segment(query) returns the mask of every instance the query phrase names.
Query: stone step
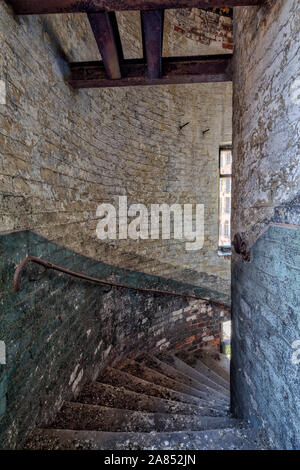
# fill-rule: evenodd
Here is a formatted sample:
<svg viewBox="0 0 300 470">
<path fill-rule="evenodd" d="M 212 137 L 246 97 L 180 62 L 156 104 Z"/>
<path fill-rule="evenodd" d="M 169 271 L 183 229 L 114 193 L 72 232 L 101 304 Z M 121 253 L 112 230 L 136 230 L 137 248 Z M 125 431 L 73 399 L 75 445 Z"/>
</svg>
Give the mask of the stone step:
<svg viewBox="0 0 300 470">
<path fill-rule="evenodd" d="M 165 413 L 151 413 L 106 407 L 102 406 L 69 402 L 65 402 L 61 410 L 48 428 L 63 429 L 86 430 L 113 432 L 149 432 L 153 431 L 162 432 L 167 432 L 188 430 L 193 431 L 208 429 L 227 428 L 232 427 L 236 424 L 237 420 L 227 417 L 211 417 L 196 415 L 187 415 L 175 413 L 171 414 Z"/>
<path fill-rule="evenodd" d="M 227 415 L 227 412 L 219 410 L 215 410 L 214 408 L 208 406 L 204 406 L 199 399 L 190 395 L 167 388 L 147 381 L 120 370 L 108 367 L 103 374 L 99 377 L 97 381 L 117 387 L 123 387 L 134 392 L 147 395 L 174 401 L 178 401 L 186 404 L 186 414 L 200 414 L 210 416 L 222 416 Z"/>
<path fill-rule="evenodd" d="M 115 387 L 110 385 L 97 382 L 93 382 L 85 386 L 82 392 L 74 401 L 75 402 L 98 405 L 114 408 L 124 409 L 136 411 L 170 413 L 191 414 L 191 405 L 174 401 L 138 393 L 128 390 L 122 387 Z"/>
<path fill-rule="evenodd" d="M 206 400 L 214 399 L 216 403 L 221 404 L 229 404 L 229 399 L 216 391 L 199 382 L 193 378 L 179 371 L 170 365 L 165 362 L 161 361 L 155 356 L 143 356 L 139 359 L 141 363 L 171 378 L 184 384 L 192 387 L 197 390 L 203 394 L 199 397 Z"/>
<path fill-rule="evenodd" d="M 195 354 L 186 352 L 187 351 L 178 351 L 180 352 L 176 352 L 176 356 L 188 364 L 199 372 L 205 375 L 210 379 L 216 383 L 217 383 L 223 387 L 228 390 L 230 390 L 230 382 L 219 375 L 217 374 L 204 364 L 201 360 L 197 358 Z"/>
<path fill-rule="evenodd" d="M 209 351 L 200 350 L 194 355 L 210 369 L 221 377 L 228 382 L 230 382 L 230 362 L 228 358 L 224 355 L 220 353 L 211 352 Z"/>
<path fill-rule="evenodd" d="M 259 434 L 255 431 L 251 429 L 237 427 L 237 428 L 187 432 L 188 431 L 157 433 L 153 432 L 149 433 L 104 432 L 94 431 L 81 431 L 54 429 L 36 429 L 31 435 L 25 444 L 24 449 L 31 450 L 267 450 L 268 448 L 265 444 L 260 441 Z"/>
<path fill-rule="evenodd" d="M 135 376 L 147 381 L 170 389 L 182 393 L 184 393 L 198 399 L 203 406 L 211 406 L 218 410 L 226 410 L 229 406 L 224 406 L 224 404 L 219 404 L 213 397 L 209 396 L 190 386 L 177 381 L 161 373 L 157 370 L 152 369 L 144 365 L 132 360 L 127 360 L 120 366 L 121 370 L 125 371 Z"/>
<path fill-rule="evenodd" d="M 213 391 L 217 391 L 223 398 L 227 399 L 230 397 L 230 393 L 228 389 L 213 381 L 204 374 L 198 371 L 182 360 L 171 353 L 167 354 L 165 353 L 159 356 L 159 359 L 167 363 L 178 370 L 178 371 L 183 373 L 203 384 L 209 387 L 209 389 Z"/>
</svg>

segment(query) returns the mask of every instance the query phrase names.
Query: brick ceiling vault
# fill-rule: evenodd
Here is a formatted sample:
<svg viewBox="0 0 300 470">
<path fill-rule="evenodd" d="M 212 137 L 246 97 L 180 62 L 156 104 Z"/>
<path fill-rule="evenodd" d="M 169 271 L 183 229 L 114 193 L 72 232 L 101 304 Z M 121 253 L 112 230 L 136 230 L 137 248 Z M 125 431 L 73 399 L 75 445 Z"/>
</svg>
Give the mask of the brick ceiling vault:
<svg viewBox="0 0 300 470">
<path fill-rule="evenodd" d="M 73 88 L 85 88 L 175 84 L 213 82 L 231 81 L 231 54 L 203 56 L 177 57 L 163 57 L 163 47 L 164 13 L 166 9 L 201 8 L 216 10 L 224 14 L 230 14 L 231 8 L 237 6 L 251 6 L 263 4 L 263 0 L 7 0 L 17 15 L 24 15 L 60 13 L 86 13 L 103 61 L 70 63 L 66 79 Z M 122 45 L 115 11 L 140 10 L 142 35 L 143 57 L 139 59 L 124 59 Z"/>
</svg>

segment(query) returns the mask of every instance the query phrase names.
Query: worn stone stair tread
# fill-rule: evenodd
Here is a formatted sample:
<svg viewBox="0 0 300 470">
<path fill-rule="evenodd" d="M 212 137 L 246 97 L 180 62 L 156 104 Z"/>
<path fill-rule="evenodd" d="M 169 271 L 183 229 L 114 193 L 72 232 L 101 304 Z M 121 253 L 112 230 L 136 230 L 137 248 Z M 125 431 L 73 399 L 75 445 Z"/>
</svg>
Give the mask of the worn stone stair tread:
<svg viewBox="0 0 300 470">
<path fill-rule="evenodd" d="M 198 370 L 193 364 L 188 362 L 186 359 L 179 357 L 173 353 L 168 354 L 174 362 L 174 366 L 180 370 L 185 371 L 196 379 L 201 383 L 205 383 L 211 388 L 215 389 L 226 397 L 230 397 L 230 382 L 226 380 L 222 377 L 218 375 L 211 371 L 208 367 L 203 364 L 202 370 L 199 366 Z M 197 363 L 201 360 L 196 359 Z"/>
<path fill-rule="evenodd" d="M 185 393 L 199 400 L 199 403 L 201 403 L 205 406 L 206 405 L 214 407 L 214 408 L 224 410 L 224 406 L 223 402 L 221 405 L 211 396 L 209 396 L 192 387 L 181 382 L 175 380 L 156 370 L 132 360 L 126 360 L 121 364 L 120 368 L 125 371 L 135 376 L 156 384 L 161 385 L 172 390 Z"/>
<path fill-rule="evenodd" d="M 216 361 L 218 366 L 224 371 L 228 374 L 229 379 L 230 381 L 230 361 L 227 356 L 223 353 L 217 351 L 211 350 L 207 350 L 203 349 L 202 352 L 204 355 L 206 352 L 208 357 L 212 357 L 212 359 Z"/>
<path fill-rule="evenodd" d="M 37 429 L 33 432 L 25 445 L 25 449 L 40 450 L 155 450 L 264 450 L 269 448 L 260 441 L 258 433 L 252 429 L 240 427 L 236 428 L 212 430 L 189 432 L 185 431 L 157 433 L 153 432 L 149 433 L 103 432 L 95 431 L 82 431 L 55 429 Z"/>
<path fill-rule="evenodd" d="M 97 380 L 86 385 L 78 396 L 71 401 L 65 403 L 52 423 L 34 431 L 25 445 L 24 449 L 67 449 L 124 450 L 259 450 L 268 448 L 258 431 L 250 428 L 229 414 L 229 395 L 228 384 L 229 376 L 227 366 L 217 353 L 205 350 L 191 354 L 187 352 L 185 356 L 179 352 L 160 353 L 159 357 L 140 353 L 136 360 L 127 359 L 116 367 L 107 367 Z"/>
<path fill-rule="evenodd" d="M 180 372 L 196 380 L 201 384 L 206 385 L 210 390 L 215 391 L 220 394 L 220 396 L 226 399 L 230 398 L 230 394 L 229 390 L 220 385 L 213 381 L 204 374 L 198 371 L 187 363 L 174 355 L 170 353 L 165 353 L 158 358 L 169 364 Z"/>
<path fill-rule="evenodd" d="M 123 387 L 131 391 L 138 393 L 174 401 L 185 403 L 186 413 L 193 414 L 198 414 L 216 416 L 222 416 L 227 415 L 227 412 L 222 410 L 217 410 L 211 407 L 203 405 L 199 399 L 190 395 L 167 388 L 142 379 L 124 371 L 114 368 L 108 367 L 102 375 L 96 381 L 117 387 Z"/>
<path fill-rule="evenodd" d="M 221 405 L 226 403 L 227 404 L 229 403 L 229 399 L 226 397 L 221 395 L 217 392 L 198 382 L 198 381 L 179 371 L 167 363 L 159 360 L 156 356 L 142 356 L 141 362 L 147 366 L 164 374 L 169 377 L 186 385 L 188 385 L 197 390 L 203 395 L 198 396 L 203 399 L 208 400 L 213 397 L 216 402 Z"/>
<path fill-rule="evenodd" d="M 230 381 L 224 378 L 215 372 L 206 365 L 199 359 L 198 359 L 194 353 L 192 354 L 185 351 L 176 351 L 176 356 L 204 375 L 205 375 L 213 381 L 218 384 L 222 386 L 228 390 L 230 390 Z"/>
<path fill-rule="evenodd" d="M 187 403 L 194 405 L 197 405 L 202 402 L 196 397 L 176 391 L 164 386 L 152 382 L 152 377 L 146 377 L 151 379 L 149 380 L 143 379 L 123 370 L 111 368 L 108 367 L 102 375 L 98 377 L 97 381 L 119 387 L 121 386 L 138 393 L 144 393 L 151 396 L 156 396 L 160 398 L 170 399 L 176 401 Z"/>
<path fill-rule="evenodd" d="M 199 359 L 208 367 L 217 374 L 222 377 L 229 382 L 230 380 L 230 372 L 228 368 L 229 364 L 228 365 L 229 360 L 222 354 L 208 351 L 204 351 L 200 350 L 196 356 Z"/>
<path fill-rule="evenodd" d="M 153 413 L 106 407 L 97 405 L 69 402 L 65 402 L 61 410 L 57 415 L 55 421 L 47 428 L 83 430 L 108 431 L 117 432 L 148 432 L 155 431 L 159 432 L 188 430 L 192 431 L 208 429 L 227 428 L 237 425 L 237 420 L 227 417 L 216 417 L 195 415 L 160 413 Z"/>
<path fill-rule="evenodd" d="M 143 363 L 147 363 L 150 367 L 156 368 L 167 375 L 167 376 L 176 378 L 176 380 L 181 381 L 186 384 L 190 384 L 194 388 L 200 391 L 210 397 L 214 397 L 218 402 L 223 403 L 228 403 L 228 397 L 221 394 L 217 391 L 207 386 L 199 381 L 199 380 L 192 377 L 185 372 L 179 370 L 173 365 L 165 361 L 158 358 L 157 356 L 144 356 Z"/>
<path fill-rule="evenodd" d="M 187 404 L 165 399 L 138 393 L 128 390 L 122 387 L 115 387 L 110 385 L 97 382 L 93 382 L 85 386 L 82 392 L 74 401 L 75 402 L 107 406 L 113 408 L 127 409 L 129 410 L 151 412 L 175 413 L 190 414 L 190 407 L 187 407 Z"/>
</svg>

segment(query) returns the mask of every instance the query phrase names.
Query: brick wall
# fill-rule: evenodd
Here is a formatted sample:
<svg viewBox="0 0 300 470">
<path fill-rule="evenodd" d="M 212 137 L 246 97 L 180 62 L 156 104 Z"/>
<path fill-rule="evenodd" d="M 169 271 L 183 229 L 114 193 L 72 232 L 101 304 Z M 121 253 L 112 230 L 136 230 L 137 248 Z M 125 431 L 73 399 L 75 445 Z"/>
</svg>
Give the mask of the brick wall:
<svg viewBox="0 0 300 470">
<path fill-rule="evenodd" d="M 58 245 L 30 231 L 21 231 L 0 236 L 0 276 L 1 281 L 0 314 L 0 339 L 6 345 L 6 364 L 0 365 L 0 448 L 14 448 L 20 445 L 28 432 L 41 421 L 46 421 L 52 417 L 66 399 L 79 391 L 86 382 L 96 378 L 98 373 L 107 365 L 120 361 L 123 357 L 134 356 L 140 351 L 158 351 L 171 348 L 191 350 L 206 346 L 219 348 L 221 322 L 229 318 L 229 308 L 213 304 L 208 301 L 166 295 L 141 292 L 131 289 L 100 286 L 56 272 L 49 272 L 41 281 L 31 282 L 44 270 L 35 265 L 28 265 L 22 277 L 21 289 L 17 294 L 12 291 L 14 267 L 28 254 L 50 260 L 74 271 L 84 272 L 92 276 L 128 285 L 194 294 L 200 296 L 214 297 L 222 302 L 222 295 L 175 281 L 130 271 L 101 263 Z"/>
<path fill-rule="evenodd" d="M 176 55 L 180 49 L 180 54 L 185 55 L 206 54 L 208 49 L 210 54 L 229 53 L 233 50 L 233 43 L 232 20 L 230 17 L 221 16 L 208 11 L 192 8 L 194 9 L 172 10 L 167 10 L 165 13 L 166 24 L 165 25 L 165 36 L 164 55 Z"/>
<path fill-rule="evenodd" d="M 233 214 L 232 227 L 233 233 L 241 232 L 250 245 L 255 243 L 251 251 L 251 263 L 243 262 L 237 255 L 233 256 L 232 276 L 233 320 L 232 361 L 232 407 L 238 416 L 249 419 L 254 426 L 263 425 L 276 448 L 300 449 L 299 434 L 300 411 L 299 400 L 299 364 L 293 363 L 294 341 L 300 340 L 300 297 L 299 284 L 300 222 L 299 185 L 300 173 L 299 160 L 299 60 L 299 2 L 291 0 L 270 2 L 260 8 L 237 8 L 235 12 L 235 23 L 233 153 Z M 280 225 L 271 227 L 255 242 L 256 238 L 271 223 Z"/>
<path fill-rule="evenodd" d="M 220 143 L 231 141 L 231 83 L 119 89 L 73 90 L 64 82 L 67 61 L 99 59 L 99 55 L 85 15 L 54 15 L 16 18 L 2 0 L 0 4 L 0 34 L 2 44 L 0 54 L 0 79 L 5 81 L 7 90 L 6 105 L 0 105 L 1 184 L 0 215 L 0 230 L 33 229 L 56 241 L 84 254 L 109 263 L 192 283 L 229 293 L 230 261 L 217 255 L 218 241 L 218 150 Z M 103 242 L 96 239 L 96 208 L 100 202 L 113 202 L 114 196 L 127 194 L 129 203 L 203 203 L 205 207 L 205 242 L 202 251 L 186 252 L 183 242 L 156 240 Z M 227 52 L 223 44 L 230 43 L 231 20 L 212 13 L 190 10 L 175 13 L 171 11 L 166 14 L 165 54 L 178 55 Z M 137 11 L 117 14 L 126 57 L 139 57 L 141 53 L 139 18 Z M 197 32 L 204 27 L 206 38 L 202 43 Z M 176 31 L 175 25 L 185 27 L 184 32 Z M 188 121 L 186 128 L 178 129 Z M 196 32 L 191 33 L 194 23 Z"/>
<path fill-rule="evenodd" d="M 300 171 L 299 148 L 299 73 L 298 53 L 299 43 L 299 1 L 269 1 L 265 7 L 240 7 L 235 9 L 235 53 L 233 58 L 234 64 L 234 89 L 233 140 L 234 162 L 233 197 L 232 206 L 234 230 L 244 232 L 251 245 L 270 220 L 274 218 L 275 211 L 280 212 L 279 207 L 289 205 L 291 214 L 294 199 L 299 193 L 299 175 Z M 298 224 L 296 216 L 291 223 Z"/>
</svg>

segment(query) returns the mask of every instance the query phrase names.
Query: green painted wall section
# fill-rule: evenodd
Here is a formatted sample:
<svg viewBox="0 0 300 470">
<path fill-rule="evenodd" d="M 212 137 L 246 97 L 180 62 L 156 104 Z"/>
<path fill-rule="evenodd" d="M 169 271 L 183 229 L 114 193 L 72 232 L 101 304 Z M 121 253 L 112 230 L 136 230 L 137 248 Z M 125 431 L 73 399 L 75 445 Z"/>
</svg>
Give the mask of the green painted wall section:
<svg viewBox="0 0 300 470">
<path fill-rule="evenodd" d="M 300 228 L 273 225 L 258 239 L 251 250 L 251 263 L 235 260 L 233 265 L 232 310 L 233 331 L 232 346 L 232 408 L 238 416 L 249 419 L 254 426 L 263 425 L 276 448 L 300 449 L 300 364 L 293 361 L 296 355 L 295 342 L 300 340 Z M 298 355 L 300 359 L 300 346 Z"/>
</svg>

